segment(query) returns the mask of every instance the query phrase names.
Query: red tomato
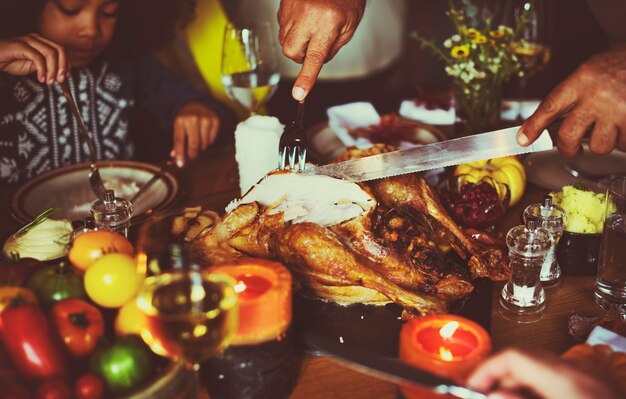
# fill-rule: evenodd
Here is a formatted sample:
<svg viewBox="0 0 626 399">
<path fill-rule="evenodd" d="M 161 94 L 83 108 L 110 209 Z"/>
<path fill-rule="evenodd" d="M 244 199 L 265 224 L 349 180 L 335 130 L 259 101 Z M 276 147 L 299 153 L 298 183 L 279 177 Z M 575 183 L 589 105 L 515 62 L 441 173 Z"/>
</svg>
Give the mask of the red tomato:
<svg viewBox="0 0 626 399">
<path fill-rule="evenodd" d="M 66 347 L 73 356 L 80 357 L 87 355 L 92 352 L 104 333 L 104 322 L 103 317 L 99 309 L 81 299 L 73 298 L 57 302 L 52 309 L 51 316 L 52 323 L 63 341 Z"/>
<path fill-rule="evenodd" d="M 71 390 L 69 386 L 64 380 L 55 378 L 55 379 L 46 380 L 40 385 L 36 392 L 36 399 L 72 399 L 72 394 Z"/>
<path fill-rule="evenodd" d="M 84 374 L 76 381 L 74 394 L 76 399 L 99 399 L 103 397 L 103 393 L 104 389 L 102 381 L 96 376 L 92 374 Z"/>
<path fill-rule="evenodd" d="M 51 329 L 45 316 L 37 306 L 27 304 L 6 309 L 0 314 L 0 320 L 3 327 L 0 331 L 6 348 L 10 358 L 21 374 L 30 378 L 43 378 L 66 375 L 68 370 L 67 360 L 61 346 L 55 339 L 54 333 Z"/>
<path fill-rule="evenodd" d="M 84 271 L 88 269 L 91 264 L 104 255 L 110 253 L 117 253 L 133 255 L 134 251 L 132 244 L 124 236 L 108 230 L 97 230 L 80 234 L 73 242 L 68 254 L 68 258 L 73 266 Z"/>
</svg>

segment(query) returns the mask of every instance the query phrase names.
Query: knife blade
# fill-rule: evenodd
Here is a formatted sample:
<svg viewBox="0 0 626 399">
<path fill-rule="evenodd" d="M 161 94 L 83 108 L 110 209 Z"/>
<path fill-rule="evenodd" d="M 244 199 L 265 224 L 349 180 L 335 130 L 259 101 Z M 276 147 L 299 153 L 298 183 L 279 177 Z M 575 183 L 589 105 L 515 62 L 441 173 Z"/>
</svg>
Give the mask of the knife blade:
<svg viewBox="0 0 626 399">
<path fill-rule="evenodd" d="M 395 358 L 378 356 L 323 337 L 315 334 L 305 332 L 301 334 L 302 341 L 311 349 L 317 350 L 333 358 L 337 361 L 355 370 L 398 384 L 414 386 L 421 388 L 429 388 L 439 394 L 448 394 L 458 398 L 467 399 L 487 399 L 486 395 L 466 387 L 457 385 L 454 381 L 408 365 Z"/>
<path fill-rule="evenodd" d="M 352 181 L 366 181 L 456 165 L 464 163 L 500 157 L 549 150 L 553 148 L 552 140 L 547 130 L 543 131 L 539 138 L 529 146 L 523 147 L 517 144 L 516 136 L 520 126 L 490 132 L 468 136 L 416 147 L 321 166 L 307 165 L 306 172 L 337 177 Z"/>
</svg>

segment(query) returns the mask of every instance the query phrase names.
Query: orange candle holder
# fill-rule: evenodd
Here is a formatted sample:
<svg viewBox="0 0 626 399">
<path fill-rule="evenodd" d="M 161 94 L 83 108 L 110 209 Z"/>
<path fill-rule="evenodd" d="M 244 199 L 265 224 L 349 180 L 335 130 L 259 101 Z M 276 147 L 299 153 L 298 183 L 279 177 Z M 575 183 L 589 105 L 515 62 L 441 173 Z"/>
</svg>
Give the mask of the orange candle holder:
<svg viewBox="0 0 626 399">
<path fill-rule="evenodd" d="M 208 270 L 226 274 L 234 278 L 237 283 L 235 287 L 239 302 L 239 324 L 234 338 L 231 345 L 251 345 L 279 338 L 289 328 L 292 318 L 292 278 L 290 273 L 282 264 L 261 259 L 245 258 L 232 263 L 212 267 Z"/>
<path fill-rule="evenodd" d="M 413 318 L 404 324 L 400 333 L 399 352 L 400 360 L 410 365 L 459 382 L 463 381 L 483 359 L 487 357 L 491 350 L 491 343 L 489 335 L 485 329 L 475 322 L 460 316 L 448 314 L 439 314 Z M 409 399 L 429 397 L 433 395 L 430 391 L 401 386 L 404 395 Z"/>
</svg>

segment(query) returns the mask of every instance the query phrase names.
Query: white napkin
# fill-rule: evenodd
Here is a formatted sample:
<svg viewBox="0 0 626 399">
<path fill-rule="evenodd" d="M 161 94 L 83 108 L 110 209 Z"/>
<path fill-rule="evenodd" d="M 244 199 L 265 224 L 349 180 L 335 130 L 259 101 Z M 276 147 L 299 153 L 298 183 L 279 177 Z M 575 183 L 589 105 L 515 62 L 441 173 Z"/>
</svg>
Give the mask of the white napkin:
<svg viewBox="0 0 626 399">
<path fill-rule="evenodd" d="M 610 346 L 614 351 L 621 352 L 626 352 L 626 337 L 624 337 L 600 326 L 596 326 L 592 331 L 588 337 L 586 343 L 590 345 L 604 344 Z"/>
<path fill-rule="evenodd" d="M 502 104 L 501 112 L 500 116 L 503 121 L 513 121 L 517 119 L 518 114 L 521 114 L 522 119 L 526 119 L 532 115 L 540 104 L 540 100 L 525 100 L 521 101 L 513 100 L 504 100 Z"/>
<path fill-rule="evenodd" d="M 365 149 L 372 146 L 372 142 L 366 138 L 354 138 L 349 133 L 349 129 L 379 124 L 381 120 L 380 116 L 372 104 L 367 102 L 356 102 L 332 107 L 327 109 L 327 113 L 329 126 L 346 147 L 355 146 L 360 149 Z"/>
<path fill-rule="evenodd" d="M 451 125 L 455 123 L 456 115 L 454 107 L 450 107 L 448 110 L 442 109 L 429 109 L 422 105 L 416 104 L 415 100 L 404 100 L 400 106 L 399 113 L 400 115 L 409 119 L 417 120 L 428 124 L 437 125 Z"/>
</svg>

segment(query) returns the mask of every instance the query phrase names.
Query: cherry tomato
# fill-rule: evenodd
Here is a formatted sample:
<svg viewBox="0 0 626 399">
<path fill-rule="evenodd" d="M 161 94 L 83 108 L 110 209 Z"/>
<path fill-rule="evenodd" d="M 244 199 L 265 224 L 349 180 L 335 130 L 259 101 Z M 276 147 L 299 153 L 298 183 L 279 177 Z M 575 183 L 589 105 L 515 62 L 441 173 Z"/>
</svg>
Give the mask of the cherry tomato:
<svg viewBox="0 0 626 399">
<path fill-rule="evenodd" d="M 131 255 L 134 253 L 132 244 L 123 236 L 108 230 L 97 230 L 84 233 L 78 236 L 73 242 L 68 254 L 68 258 L 73 266 L 84 271 L 88 269 L 94 262 L 105 254 L 116 253 Z"/>
<path fill-rule="evenodd" d="M 104 333 L 104 319 L 99 309 L 92 305 L 81 299 L 67 299 L 56 303 L 52 309 L 51 318 L 53 325 L 67 348 L 72 355 L 76 357 L 81 357 L 90 354 L 95 348 Z"/>
<path fill-rule="evenodd" d="M 115 308 L 120 307 L 135 297 L 143 277 L 138 271 L 135 259 L 129 255 L 123 254 L 108 254 L 103 256 L 91 265 L 87 270 L 84 277 L 84 281 L 85 289 L 90 298 L 98 305 L 109 308 Z"/>
<path fill-rule="evenodd" d="M 75 386 L 74 394 L 76 399 L 99 399 L 103 397 L 104 386 L 101 380 L 96 376 L 92 374 L 84 374 L 76 381 Z"/>
<path fill-rule="evenodd" d="M 71 390 L 67 383 L 61 379 L 55 378 L 44 381 L 39 387 L 36 392 L 36 399 L 71 399 L 72 395 Z"/>
</svg>

